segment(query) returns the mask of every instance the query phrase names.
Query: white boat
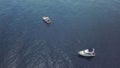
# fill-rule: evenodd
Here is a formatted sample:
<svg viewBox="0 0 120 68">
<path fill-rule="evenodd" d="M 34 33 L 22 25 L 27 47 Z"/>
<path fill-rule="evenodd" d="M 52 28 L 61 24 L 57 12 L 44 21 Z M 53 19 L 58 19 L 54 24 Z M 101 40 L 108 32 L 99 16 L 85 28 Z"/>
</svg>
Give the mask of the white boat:
<svg viewBox="0 0 120 68">
<path fill-rule="evenodd" d="M 86 49 L 78 52 L 79 55 L 84 56 L 85 56 L 89 57 L 96 56 L 95 51 L 95 49 L 93 48 L 88 48 L 90 49 Z"/>
<path fill-rule="evenodd" d="M 47 16 L 43 16 L 45 17 L 42 17 L 45 22 L 49 24 L 51 23 L 51 21 L 49 17 Z"/>
</svg>

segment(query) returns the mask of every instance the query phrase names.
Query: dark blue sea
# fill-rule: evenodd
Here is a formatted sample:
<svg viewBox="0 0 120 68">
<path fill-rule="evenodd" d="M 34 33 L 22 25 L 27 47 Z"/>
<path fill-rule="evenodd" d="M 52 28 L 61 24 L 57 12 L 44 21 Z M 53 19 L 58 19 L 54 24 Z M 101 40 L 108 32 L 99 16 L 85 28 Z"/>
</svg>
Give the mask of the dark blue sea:
<svg viewBox="0 0 120 68">
<path fill-rule="evenodd" d="M 120 68 L 120 0 L 0 0 L 0 68 Z M 89 59 L 78 55 L 77 52 L 87 48 L 95 48 L 96 50 L 96 56 L 92 58 Z M 46 24 L 42 19 L 43 16 L 48 16 L 51 18 L 52 22 L 50 25 Z"/>
</svg>

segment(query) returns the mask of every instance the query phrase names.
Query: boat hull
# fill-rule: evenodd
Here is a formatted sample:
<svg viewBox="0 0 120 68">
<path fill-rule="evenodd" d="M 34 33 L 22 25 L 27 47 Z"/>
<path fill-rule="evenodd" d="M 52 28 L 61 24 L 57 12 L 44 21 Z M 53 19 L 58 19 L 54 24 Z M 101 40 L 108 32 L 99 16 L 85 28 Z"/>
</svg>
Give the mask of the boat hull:
<svg viewBox="0 0 120 68">
<path fill-rule="evenodd" d="M 50 18 L 46 16 L 41 18 L 43 18 L 43 22 L 44 21 L 48 24 L 52 23 L 51 22 Z"/>
</svg>

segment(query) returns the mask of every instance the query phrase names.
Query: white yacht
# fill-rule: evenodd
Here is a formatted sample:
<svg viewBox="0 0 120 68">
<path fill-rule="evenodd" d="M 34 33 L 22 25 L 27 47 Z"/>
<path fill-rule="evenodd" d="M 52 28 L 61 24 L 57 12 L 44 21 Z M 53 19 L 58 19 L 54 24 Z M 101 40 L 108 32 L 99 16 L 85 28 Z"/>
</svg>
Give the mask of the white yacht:
<svg viewBox="0 0 120 68">
<path fill-rule="evenodd" d="M 84 56 L 85 56 L 89 57 L 96 56 L 95 51 L 95 49 L 93 48 L 88 48 L 90 49 L 86 49 L 78 52 L 79 55 Z"/>
<path fill-rule="evenodd" d="M 45 17 L 42 17 L 44 21 L 48 24 L 52 23 L 51 22 L 50 18 L 47 16 L 43 16 Z"/>
</svg>

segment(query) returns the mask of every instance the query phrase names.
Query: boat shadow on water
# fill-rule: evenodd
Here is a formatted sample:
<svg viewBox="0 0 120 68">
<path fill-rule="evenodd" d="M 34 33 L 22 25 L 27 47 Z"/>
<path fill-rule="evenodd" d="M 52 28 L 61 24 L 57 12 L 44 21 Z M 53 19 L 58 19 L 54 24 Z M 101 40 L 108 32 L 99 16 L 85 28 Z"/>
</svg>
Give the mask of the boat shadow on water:
<svg viewBox="0 0 120 68">
<path fill-rule="evenodd" d="M 85 59 L 89 61 L 93 59 L 95 56 L 88 57 L 84 56 L 78 55 L 78 57 Z"/>
<path fill-rule="evenodd" d="M 51 27 L 49 26 L 53 23 L 45 23 L 47 22 L 43 20 L 44 24 L 49 27 Z"/>
</svg>

